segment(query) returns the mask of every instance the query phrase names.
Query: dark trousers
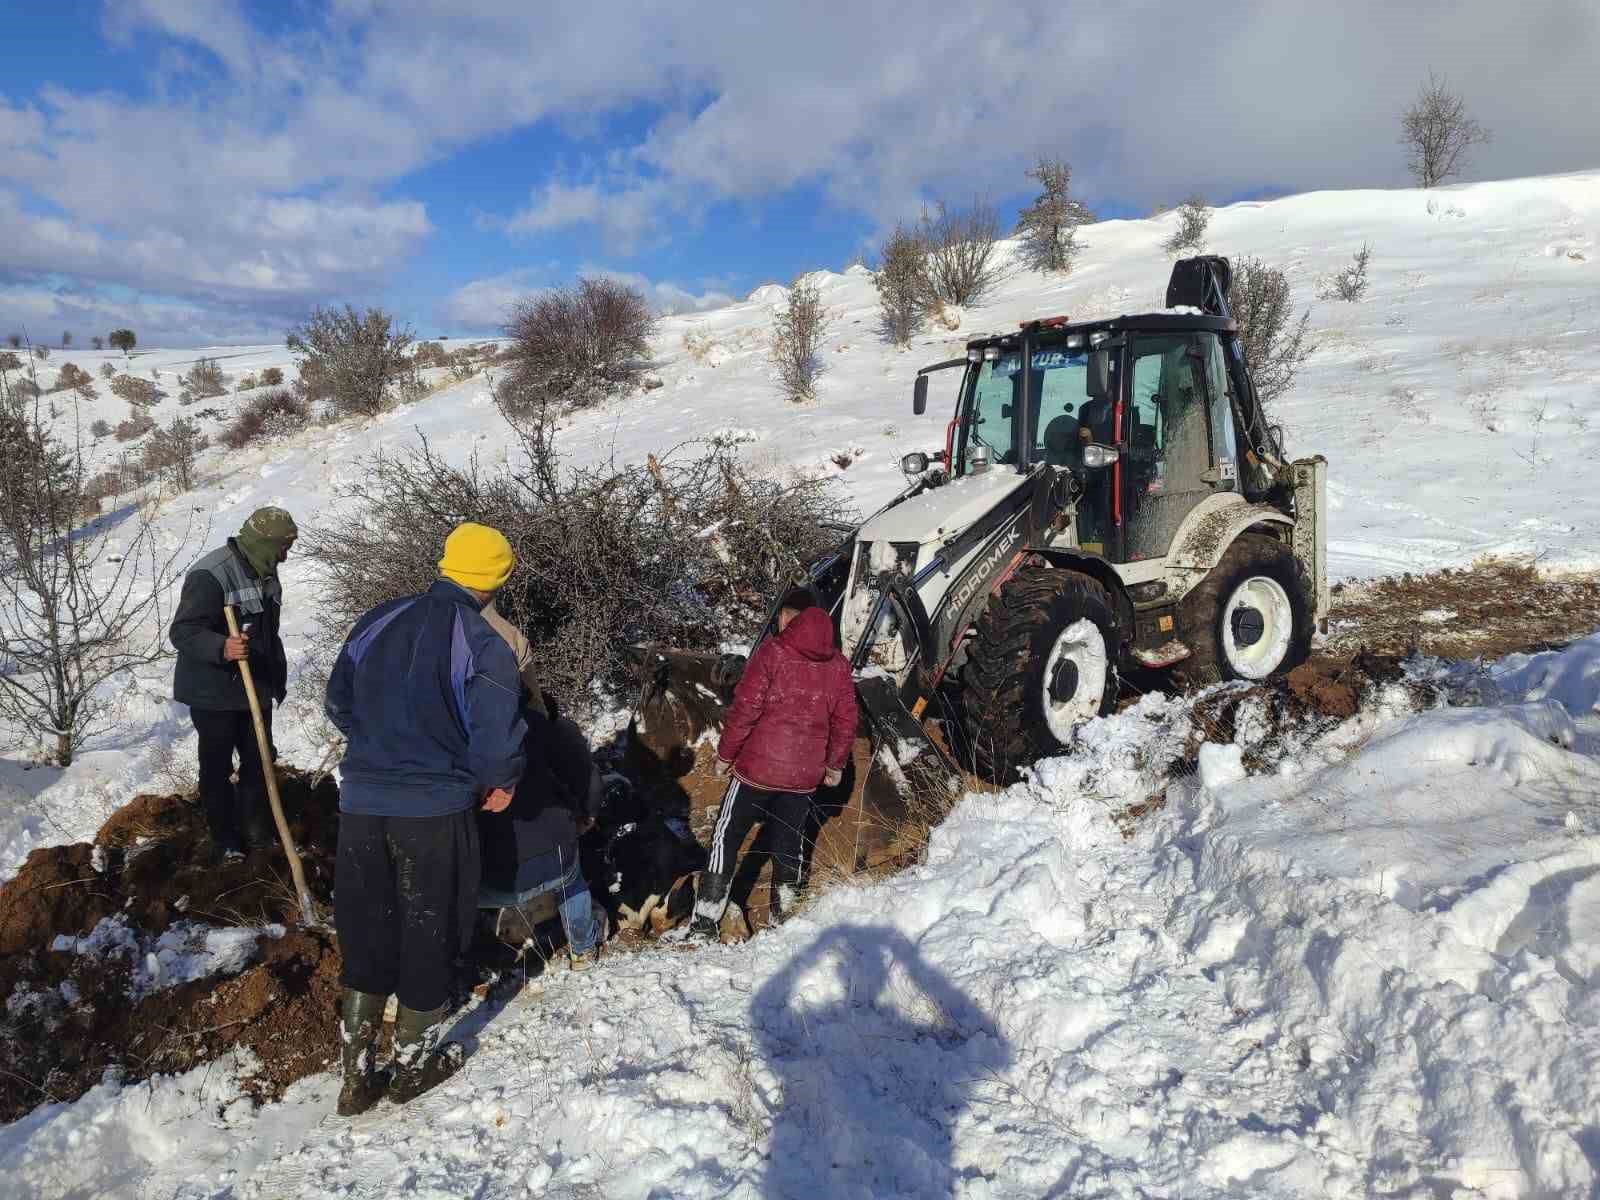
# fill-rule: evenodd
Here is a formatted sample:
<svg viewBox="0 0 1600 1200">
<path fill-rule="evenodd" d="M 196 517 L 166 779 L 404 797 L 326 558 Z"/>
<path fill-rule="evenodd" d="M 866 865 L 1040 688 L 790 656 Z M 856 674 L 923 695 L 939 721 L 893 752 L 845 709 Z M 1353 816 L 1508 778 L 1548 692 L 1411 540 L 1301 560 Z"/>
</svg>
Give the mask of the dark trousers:
<svg viewBox="0 0 1600 1200">
<path fill-rule="evenodd" d="M 708 865 L 701 878 L 697 894 L 697 903 L 721 905 L 726 899 L 741 846 L 756 823 L 763 823 L 773 862 L 773 884 L 794 885 L 801 881 L 812 794 L 770 791 L 734 779 L 725 792 L 714 829 Z"/>
<path fill-rule="evenodd" d="M 244 842 L 263 843 L 271 840 L 271 825 L 263 771 L 251 713 L 239 711 L 191 708 L 191 719 L 199 738 L 199 791 L 212 842 L 224 849 L 240 849 Z M 263 719 L 271 742 L 272 707 L 270 701 L 263 707 Z M 237 787 L 231 782 L 236 752 L 239 760 Z"/>
<path fill-rule="evenodd" d="M 481 871 L 476 813 L 471 809 L 456 814 L 416 818 L 390 817 L 342 812 L 340 820 L 334 894 L 335 922 L 342 960 L 342 984 L 349 989 L 380 995 L 396 995 L 400 1004 L 416 1011 L 431 1011 L 445 1004 L 451 993 L 455 961 L 470 945 Z"/>
</svg>

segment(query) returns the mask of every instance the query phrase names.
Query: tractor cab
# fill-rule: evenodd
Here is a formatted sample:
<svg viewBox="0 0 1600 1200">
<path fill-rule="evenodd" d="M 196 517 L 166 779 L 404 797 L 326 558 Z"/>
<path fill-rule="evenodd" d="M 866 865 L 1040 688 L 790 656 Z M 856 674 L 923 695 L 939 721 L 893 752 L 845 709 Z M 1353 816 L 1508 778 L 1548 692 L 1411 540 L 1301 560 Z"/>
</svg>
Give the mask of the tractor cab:
<svg viewBox="0 0 1600 1200">
<path fill-rule="evenodd" d="M 1172 311 L 1075 324 L 1062 316 L 1024 323 L 1016 332 L 971 340 L 964 358 L 926 367 L 917 380 L 913 408 L 924 410 L 929 373 L 959 366 L 964 370 L 942 460 L 952 481 L 993 471 L 1025 476 L 1043 468 L 1069 477 L 1063 493 L 1075 501 L 1070 545 L 1113 563 L 1132 563 L 1165 555 L 1186 515 L 1211 496 L 1243 490 L 1241 447 L 1266 449 L 1267 431 L 1249 415 L 1258 410 L 1238 349 L 1237 325 L 1226 312 L 1226 262 L 1202 259 L 1178 264 L 1167 294 Z M 907 469 L 926 465 L 915 455 L 908 456 Z"/>
</svg>

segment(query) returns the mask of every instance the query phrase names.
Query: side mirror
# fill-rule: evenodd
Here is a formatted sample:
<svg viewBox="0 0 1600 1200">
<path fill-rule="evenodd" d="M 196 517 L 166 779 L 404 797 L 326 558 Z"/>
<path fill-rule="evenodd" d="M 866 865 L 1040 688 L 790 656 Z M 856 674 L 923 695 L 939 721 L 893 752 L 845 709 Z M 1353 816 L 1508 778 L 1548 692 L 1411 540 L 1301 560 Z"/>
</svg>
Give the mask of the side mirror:
<svg viewBox="0 0 1600 1200">
<path fill-rule="evenodd" d="M 1100 444 L 1092 443 L 1085 446 L 1083 450 L 1082 460 L 1085 467 L 1090 468 L 1104 468 L 1117 462 L 1119 457 L 1118 449 Z"/>
<path fill-rule="evenodd" d="M 930 464 L 928 455 L 921 452 L 912 452 L 905 455 L 901 461 L 901 470 L 908 475 L 919 475 L 925 473 L 928 469 Z"/>
<path fill-rule="evenodd" d="M 927 410 L 928 376 L 920 375 L 915 379 L 913 397 L 913 409 L 914 415 L 923 415 Z"/>
<path fill-rule="evenodd" d="M 1087 364 L 1086 391 L 1088 396 L 1093 399 L 1105 399 L 1110 398 L 1111 389 L 1109 376 L 1110 356 L 1108 350 L 1093 350 L 1089 355 Z"/>
</svg>

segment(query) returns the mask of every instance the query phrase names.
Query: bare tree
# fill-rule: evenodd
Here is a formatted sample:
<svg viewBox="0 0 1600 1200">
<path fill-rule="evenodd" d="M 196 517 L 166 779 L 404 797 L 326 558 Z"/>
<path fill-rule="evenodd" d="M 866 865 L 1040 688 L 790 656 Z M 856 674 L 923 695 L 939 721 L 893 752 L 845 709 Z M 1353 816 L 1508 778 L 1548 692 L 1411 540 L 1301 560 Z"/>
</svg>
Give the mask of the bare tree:
<svg viewBox="0 0 1600 1200">
<path fill-rule="evenodd" d="M 1189 251 L 1198 251 L 1203 247 L 1212 212 L 1205 199 L 1197 193 L 1182 202 L 1177 209 L 1178 224 L 1172 235 L 1163 244 L 1163 249 L 1168 253 L 1177 255 Z"/>
<path fill-rule="evenodd" d="M 101 377 L 108 380 L 113 379 L 117 373 L 115 367 L 108 361 L 102 363 L 100 370 Z"/>
<path fill-rule="evenodd" d="M 970 208 L 952 211 L 941 201 L 931 214 L 924 208 L 917 234 L 925 246 L 927 257 L 926 273 L 931 300 L 943 304 L 972 305 L 980 303 L 1004 277 L 996 247 L 999 225 L 995 208 L 976 198 Z"/>
<path fill-rule="evenodd" d="M 39 401 L 22 399 L 6 386 L 0 400 L 4 429 L 0 435 L 0 545 L 7 560 L 0 574 L 0 719 L 43 740 L 56 764 L 68 766 L 85 740 L 110 717 L 105 685 L 115 677 L 166 657 L 166 596 L 181 573 L 190 531 L 164 547 L 149 509 L 137 508 L 132 517 L 117 523 L 96 516 L 80 526 L 81 514 L 98 506 L 88 495 L 90 480 L 79 445 L 57 441 L 39 410 Z"/>
<path fill-rule="evenodd" d="M 1421 87 L 1414 102 L 1403 114 L 1400 142 L 1407 150 L 1407 167 L 1423 188 L 1430 188 L 1459 173 L 1466 164 L 1469 147 L 1490 141 L 1490 133 L 1466 112 L 1464 98 L 1449 91 L 1447 80 L 1430 70 L 1427 83 Z"/>
<path fill-rule="evenodd" d="M 883 337 L 893 345 L 907 346 L 925 322 L 928 292 L 926 247 L 918 234 L 898 223 L 879 250 L 872 278 L 880 300 L 881 315 L 880 326 Z"/>
<path fill-rule="evenodd" d="M 1314 348 L 1306 340 L 1309 309 L 1294 322 L 1288 281 L 1284 272 L 1258 259 L 1246 257 L 1236 261 L 1227 299 L 1238 326 L 1246 364 L 1262 406 L 1266 407 L 1292 387 L 1299 368 Z"/>
<path fill-rule="evenodd" d="M 778 373 L 780 390 L 789 401 L 797 402 L 815 399 L 815 382 L 824 369 L 819 353 L 822 340 L 832 322 L 832 315 L 823 304 L 819 287 L 802 274 L 789 288 L 787 306 L 775 314 L 770 358 Z"/>
<path fill-rule="evenodd" d="M 155 430 L 145 447 L 143 464 L 147 471 L 158 472 L 173 486 L 175 492 L 182 493 L 192 489 L 195 463 L 199 453 L 209 445 L 209 440 L 201 434 L 193 424 L 180 416 L 174 418 L 170 424 Z"/>
<path fill-rule="evenodd" d="M 1322 279 L 1319 285 L 1319 296 L 1324 299 L 1338 299 L 1348 302 L 1357 302 L 1363 298 L 1369 285 L 1368 270 L 1372 253 L 1369 245 L 1364 243 L 1360 250 L 1355 253 L 1348 265 Z"/>
<path fill-rule="evenodd" d="M 772 477 L 753 472 L 727 447 L 694 443 L 648 456 L 644 462 L 575 464 L 560 460 L 555 443 L 556 401 L 505 396 L 512 382 L 504 379 L 493 387 L 500 409 L 519 414 L 513 425 L 525 457 L 501 467 L 450 463 L 426 446 L 370 460 L 340 490 L 342 503 L 304 537 L 304 547 L 319 576 L 323 643 L 336 650 L 354 620 L 377 603 L 426 588 L 437 575 L 438 544 L 459 521 L 475 520 L 502 530 L 515 549 L 516 569 L 496 600 L 504 614 L 530 637 L 541 682 L 575 715 L 606 708 L 637 687 L 627 676 L 627 646 L 640 641 L 707 647 L 752 634 L 766 618 L 768 598 L 795 578 L 810 559 L 838 542 L 830 523 L 850 516 L 834 484 L 826 480 Z"/>
<path fill-rule="evenodd" d="M 126 358 L 137 343 L 136 335 L 132 329 L 124 328 L 112 331 L 108 338 L 109 344 L 114 348 L 122 351 Z"/>
<path fill-rule="evenodd" d="M 223 372 L 215 359 L 202 357 L 197 359 L 186 374 L 181 377 L 180 403 L 188 405 L 198 400 L 227 394 Z"/>
<path fill-rule="evenodd" d="M 415 375 L 409 349 L 414 337 L 409 329 L 397 326 L 391 315 L 378 307 L 360 311 L 347 304 L 343 309 L 317 307 L 305 322 L 288 332 L 286 347 L 297 355 L 299 374 L 298 385 L 309 400 L 325 399 L 339 413 L 373 416 L 385 410 L 397 396 L 406 392 Z"/>
<path fill-rule="evenodd" d="M 8 345 L 13 349 L 21 348 L 23 341 L 21 333 L 13 332 L 7 335 L 6 340 Z"/>
<path fill-rule="evenodd" d="M 91 345 L 94 350 L 99 351 L 104 349 L 105 343 L 105 339 L 98 335 L 91 336 Z"/>
<path fill-rule="evenodd" d="M 1091 213 L 1080 203 L 1070 197 L 1070 166 L 1063 160 L 1041 157 L 1038 163 L 1025 174 L 1040 184 L 1041 192 L 1019 215 L 1015 232 L 1020 238 L 1024 260 L 1035 270 L 1068 273 L 1078 249 L 1076 234 L 1078 225 L 1094 220 Z"/>
<path fill-rule="evenodd" d="M 560 406 L 584 407 L 636 385 L 646 368 L 658 321 L 642 292 L 616 279 L 600 276 L 579 278 L 573 286 L 547 291 L 517 302 L 503 330 L 513 343 L 508 351 L 515 386 L 506 392 L 512 405 L 549 402 Z"/>
</svg>

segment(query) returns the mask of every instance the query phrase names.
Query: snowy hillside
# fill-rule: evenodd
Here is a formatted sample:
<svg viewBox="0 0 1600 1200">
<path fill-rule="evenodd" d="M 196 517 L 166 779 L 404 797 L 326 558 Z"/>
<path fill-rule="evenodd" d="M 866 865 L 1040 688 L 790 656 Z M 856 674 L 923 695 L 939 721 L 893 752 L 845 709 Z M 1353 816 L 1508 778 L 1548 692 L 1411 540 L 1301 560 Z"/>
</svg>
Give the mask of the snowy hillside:
<svg viewBox="0 0 1600 1200">
<path fill-rule="evenodd" d="M 1592 638 L 1564 655 L 1509 662 L 1474 682 L 1484 705 L 1415 712 L 1397 695 L 1308 740 L 1269 773 L 1246 776 L 1237 747 L 1208 746 L 1200 777 L 1124 840 L 1107 813 L 1149 793 L 1122 768 L 1187 719 L 1178 703 L 1155 698 L 1098 726 L 1085 748 L 1002 797 L 970 797 L 937 835 L 927 864 L 888 882 L 831 892 L 794 924 L 745 948 L 640 955 L 469 1022 L 480 1045 L 466 1079 L 401 1116 L 386 1110 L 353 1124 L 330 1117 L 334 1084 L 320 1077 L 258 1114 L 232 1103 L 225 1071 L 122 1091 L 114 1082 L 0 1131 L 0 1170 L 23 1195 L 131 1193 L 143 1178 L 151 1195 L 930 1195 L 954 1185 L 961 1195 L 1580 1196 L 1600 1179 L 1600 991 L 1593 877 L 1600 862 L 1600 646 Z M 1323 453 L 1330 462 L 1329 562 L 1336 578 L 1428 569 L 1500 551 L 1537 555 L 1545 566 L 1599 566 L 1600 324 L 1600 172 L 1417 191 L 1328 192 L 1232 206 L 1214 214 L 1206 250 L 1285 267 L 1317 348 L 1277 412 L 1291 454 Z M 863 269 L 817 276 L 835 317 L 815 405 L 781 401 L 764 353 L 780 287 L 725 309 L 662 321 L 653 372 L 664 386 L 571 417 L 558 445 L 573 461 L 641 457 L 699 437 L 737 442 L 752 461 L 836 476 L 866 511 L 900 487 L 899 455 L 942 444 L 954 384 L 938 376 L 927 416 L 910 414 L 914 368 L 959 354 L 966 338 L 1063 311 L 1078 319 L 1161 306 L 1172 216 L 1088 226 L 1070 277 L 1014 272 L 988 304 L 894 352 L 876 337 L 876 295 Z M 213 544 L 264 503 L 314 524 L 367 455 L 427 440 L 450 458 L 505 459 L 507 438 L 480 378 L 367 422 L 346 422 L 202 460 L 200 487 L 164 506 L 169 536 L 197 517 Z M 195 737 L 162 669 L 120 683 L 118 720 L 67 772 L 0 759 L 0 880 L 36 846 L 83 838 L 152 777 L 166 755 L 192 761 Z M 316 614 L 303 563 L 285 566 L 291 697 L 276 726 L 284 757 L 309 766 L 322 758 L 316 698 L 295 683 Z M 1372 245 L 1371 289 L 1360 303 L 1317 299 L 1318 283 L 1365 243 Z M 229 375 L 293 365 L 280 347 L 217 350 Z M 182 373 L 198 351 L 136 353 L 138 370 Z M 54 350 L 41 383 L 67 358 L 93 373 L 116 354 Z M 81 422 L 127 415 L 104 389 Z M 170 396 L 151 415 L 164 422 L 181 411 Z"/>
</svg>

